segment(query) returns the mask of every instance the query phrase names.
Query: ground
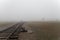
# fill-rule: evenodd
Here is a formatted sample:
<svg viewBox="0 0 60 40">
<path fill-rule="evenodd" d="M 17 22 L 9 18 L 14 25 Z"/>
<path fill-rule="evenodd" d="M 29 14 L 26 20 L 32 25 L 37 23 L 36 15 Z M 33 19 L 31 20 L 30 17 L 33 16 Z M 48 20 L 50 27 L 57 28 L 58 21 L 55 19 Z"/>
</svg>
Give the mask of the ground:
<svg viewBox="0 0 60 40">
<path fill-rule="evenodd" d="M 60 40 L 60 22 L 31 22 L 29 26 L 31 26 L 31 27 L 33 31 L 33 32 L 34 33 L 30 34 L 26 32 L 23 32 L 19 34 L 19 40 Z"/>
<path fill-rule="evenodd" d="M 51 23 L 50 21 L 50 23 L 46 22 L 42 23 L 33 23 L 32 28 L 34 32 L 31 34 L 30 34 L 26 32 L 20 33 L 19 36 L 19 40 L 60 40 L 60 37 L 59 39 L 60 36 L 59 37 L 60 34 L 60 23 L 54 23 L 56 22 Z M 31 22 L 30 26 L 32 24 Z"/>
</svg>

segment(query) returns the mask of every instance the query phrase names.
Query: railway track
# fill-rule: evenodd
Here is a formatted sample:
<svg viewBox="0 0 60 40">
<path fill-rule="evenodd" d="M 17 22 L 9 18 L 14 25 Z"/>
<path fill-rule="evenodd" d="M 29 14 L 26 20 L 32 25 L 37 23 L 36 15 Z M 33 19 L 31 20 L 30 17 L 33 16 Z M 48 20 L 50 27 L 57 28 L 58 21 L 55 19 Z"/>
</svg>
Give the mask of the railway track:
<svg viewBox="0 0 60 40">
<path fill-rule="evenodd" d="M 18 33 L 20 33 L 22 28 L 22 25 L 25 23 L 21 22 L 23 23 L 17 23 L 6 29 L 0 32 L 0 40 L 13 40 L 11 39 L 15 40 L 18 40 Z"/>
</svg>

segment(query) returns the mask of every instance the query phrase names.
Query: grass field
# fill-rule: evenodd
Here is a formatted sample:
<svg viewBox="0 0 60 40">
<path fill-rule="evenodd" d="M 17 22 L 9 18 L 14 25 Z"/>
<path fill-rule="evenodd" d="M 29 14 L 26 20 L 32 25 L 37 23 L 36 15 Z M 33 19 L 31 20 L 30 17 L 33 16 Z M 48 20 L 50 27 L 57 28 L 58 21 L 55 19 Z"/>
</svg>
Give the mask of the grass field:
<svg viewBox="0 0 60 40">
<path fill-rule="evenodd" d="M 28 22 L 28 24 L 32 29 L 34 32 L 32 34 L 24 33 L 20 33 L 19 36 L 20 38 L 18 39 L 23 40 L 60 40 L 60 22 Z"/>
<path fill-rule="evenodd" d="M 56 21 L 52 22 L 54 21 L 50 22 L 52 21 L 48 22 L 27 22 L 30 27 L 32 28 L 33 32 L 34 33 L 30 34 L 25 32 L 20 33 L 19 36 L 19 40 L 60 40 L 60 22 L 54 22 Z M 0 21 L 0 26 L 4 26 L 10 24 L 12 23 L 6 23 L 8 22 L 4 23 L 1 23 Z"/>
<path fill-rule="evenodd" d="M 17 22 L 0 22 L 0 27 L 4 26 L 9 25 L 16 23 Z"/>
</svg>

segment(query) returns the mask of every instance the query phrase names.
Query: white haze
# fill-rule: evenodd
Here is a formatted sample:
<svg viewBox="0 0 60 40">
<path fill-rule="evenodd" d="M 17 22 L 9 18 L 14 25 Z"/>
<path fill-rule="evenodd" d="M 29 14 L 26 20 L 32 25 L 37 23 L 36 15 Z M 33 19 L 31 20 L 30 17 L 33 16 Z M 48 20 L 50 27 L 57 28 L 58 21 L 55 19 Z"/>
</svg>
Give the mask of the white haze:
<svg viewBox="0 0 60 40">
<path fill-rule="evenodd" d="M 45 21 L 50 20 L 60 20 L 60 0 L 0 0 L 0 21 L 22 21 L 20 20 L 27 21 L 42 21 L 44 18 Z"/>
</svg>

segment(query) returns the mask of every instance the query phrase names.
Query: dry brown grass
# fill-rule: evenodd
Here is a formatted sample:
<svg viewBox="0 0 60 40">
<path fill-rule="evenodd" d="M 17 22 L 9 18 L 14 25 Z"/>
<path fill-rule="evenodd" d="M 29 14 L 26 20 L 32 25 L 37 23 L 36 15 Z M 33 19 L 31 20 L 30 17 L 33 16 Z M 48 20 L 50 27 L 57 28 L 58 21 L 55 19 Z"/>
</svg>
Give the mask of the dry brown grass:
<svg viewBox="0 0 60 40">
<path fill-rule="evenodd" d="M 19 34 L 19 40 L 60 40 L 60 22 L 57 22 L 53 21 L 55 22 L 51 21 L 53 22 L 49 21 L 51 22 L 28 22 L 28 24 L 32 29 L 34 32 L 32 34 L 24 33 L 24 32 Z M 0 21 L 0 26 L 11 24 L 12 23 L 1 23 Z"/>
<path fill-rule="evenodd" d="M 0 22 L 0 27 L 13 24 L 16 22 Z"/>
<path fill-rule="evenodd" d="M 60 39 L 60 22 L 28 22 L 30 23 L 29 26 L 31 26 L 33 31 L 35 32 L 31 34 L 25 33 L 18 34 L 21 36 L 19 36 L 21 40 L 60 40 L 59 37 Z"/>
</svg>

